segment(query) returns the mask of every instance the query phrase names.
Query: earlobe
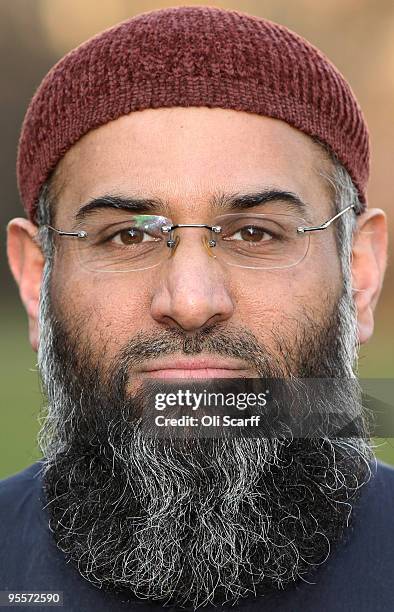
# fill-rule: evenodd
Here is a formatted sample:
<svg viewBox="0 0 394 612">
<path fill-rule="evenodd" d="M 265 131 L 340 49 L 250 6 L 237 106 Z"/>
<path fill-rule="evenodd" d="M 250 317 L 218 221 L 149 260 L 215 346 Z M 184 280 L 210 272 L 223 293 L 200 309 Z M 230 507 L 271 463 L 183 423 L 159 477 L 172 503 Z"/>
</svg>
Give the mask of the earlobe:
<svg viewBox="0 0 394 612">
<path fill-rule="evenodd" d="M 15 218 L 8 223 L 7 230 L 7 252 L 10 269 L 19 288 L 20 295 L 28 316 L 29 326 L 29 335 L 31 344 L 34 350 L 37 351 L 38 345 L 38 321 L 40 289 L 43 269 L 45 260 L 41 250 L 35 238 L 37 233 L 37 227 L 31 222 L 23 218 Z"/>
<path fill-rule="evenodd" d="M 373 314 L 381 291 L 387 260 L 387 222 L 385 213 L 379 209 L 369 209 L 359 217 L 358 226 L 354 237 L 352 253 L 352 282 L 353 296 L 357 311 L 359 338 L 360 343 L 366 343 L 373 334 L 374 320 Z"/>
</svg>

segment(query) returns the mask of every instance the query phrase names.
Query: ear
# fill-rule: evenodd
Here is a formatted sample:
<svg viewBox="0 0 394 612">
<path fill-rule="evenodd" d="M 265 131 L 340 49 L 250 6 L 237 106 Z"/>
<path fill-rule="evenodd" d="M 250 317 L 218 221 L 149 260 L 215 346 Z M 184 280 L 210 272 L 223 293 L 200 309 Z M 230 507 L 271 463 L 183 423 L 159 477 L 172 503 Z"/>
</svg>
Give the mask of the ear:
<svg viewBox="0 0 394 612">
<path fill-rule="evenodd" d="M 37 234 L 37 227 L 31 222 L 24 218 L 15 218 L 8 223 L 7 230 L 7 253 L 10 268 L 15 280 L 19 287 L 19 292 L 28 316 L 29 328 L 29 337 L 33 350 L 37 351 L 38 347 L 38 323 L 39 301 L 40 289 L 43 269 L 45 260 L 42 252 L 35 238 Z"/>
<path fill-rule="evenodd" d="M 360 343 L 366 343 L 373 334 L 374 324 L 373 313 L 381 291 L 387 260 L 387 221 L 385 213 L 379 209 L 369 209 L 358 218 L 358 227 L 354 237 L 352 253 L 352 278 L 353 296 L 357 311 L 359 338 Z"/>
</svg>

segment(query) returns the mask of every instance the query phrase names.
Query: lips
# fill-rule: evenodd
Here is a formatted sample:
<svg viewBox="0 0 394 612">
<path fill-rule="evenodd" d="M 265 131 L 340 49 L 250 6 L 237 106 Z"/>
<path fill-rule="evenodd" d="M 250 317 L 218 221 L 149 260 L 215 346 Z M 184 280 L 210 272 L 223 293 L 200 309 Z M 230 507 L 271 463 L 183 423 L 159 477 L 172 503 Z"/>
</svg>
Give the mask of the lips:
<svg viewBox="0 0 394 612">
<path fill-rule="evenodd" d="M 141 368 L 138 374 L 145 378 L 187 378 L 191 379 L 224 378 L 231 378 L 251 376 L 250 366 L 247 364 L 238 360 L 222 359 L 224 358 L 203 357 L 199 356 L 198 358 L 189 359 L 179 358 L 170 358 L 148 362 Z"/>
</svg>

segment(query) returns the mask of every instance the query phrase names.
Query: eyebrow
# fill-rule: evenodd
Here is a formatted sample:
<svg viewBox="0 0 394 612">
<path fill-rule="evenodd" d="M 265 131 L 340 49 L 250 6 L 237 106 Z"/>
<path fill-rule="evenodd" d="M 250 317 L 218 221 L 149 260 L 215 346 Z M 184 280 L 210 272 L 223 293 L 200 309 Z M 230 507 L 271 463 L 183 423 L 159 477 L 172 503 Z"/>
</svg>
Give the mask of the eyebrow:
<svg viewBox="0 0 394 612">
<path fill-rule="evenodd" d="M 211 201 L 213 206 L 223 210 L 224 212 L 247 209 L 260 205 L 272 202 L 286 202 L 291 210 L 298 213 L 303 212 L 307 209 L 307 205 L 297 194 L 287 190 L 279 189 L 275 187 L 265 187 L 256 192 L 241 194 L 224 194 L 214 195 Z"/>
<path fill-rule="evenodd" d="M 238 193 L 232 194 L 217 193 L 209 200 L 213 208 L 223 213 L 227 212 L 244 210 L 268 203 L 285 202 L 292 211 L 298 213 L 305 213 L 307 205 L 297 194 L 287 190 L 283 190 L 276 188 L 266 187 L 255 192 L 242 194 Z M 77 212 L 75 216 L 75 220 L 80 222 L 102 209 L 106 209 L 110 208 L 130 211 L 136 214 L 148 213 L 157 214 L 162 211 L 168 216 L 170 207 L 167 201 L 157 198 L 136 198 L 123 195 L 109 195 L 107 194 L 91 200 L 82 206 Z"/>
<path fill-rule="evenodd" d="M 140 214 L 142 213 L 157 212 L 158 208 L 168 209 L 166 205 L 163 201 L 155 199 L 139 198 L 135 198 L 123 196 L 104 195 L 91 200 L 80 208 L 76 213 L 75 218 L 77 221 L 81 221 L 85 219 L 89 216 L 95 214 L 98 210 L 111 208 L 129 211 Z"/>
</svg>

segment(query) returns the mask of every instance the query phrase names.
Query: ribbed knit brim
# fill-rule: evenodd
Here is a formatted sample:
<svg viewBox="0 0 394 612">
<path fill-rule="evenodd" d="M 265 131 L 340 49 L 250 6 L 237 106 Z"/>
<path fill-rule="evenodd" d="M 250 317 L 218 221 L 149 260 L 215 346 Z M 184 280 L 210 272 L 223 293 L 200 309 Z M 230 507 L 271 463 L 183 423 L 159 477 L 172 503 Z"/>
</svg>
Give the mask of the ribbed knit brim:
<svg viewBox="0 0 394 612">
<path fill-rule="evenodd" d="M 322 53 L 302 38 L 284 27 L 267 20 L 236 11 L 204 6 L 169 8 L 140 14 L 96 36 L 69 53 L 55 65 L 43 80 L 29 106 L 24 120 L 18 149 L 17 176 L 21 199 L 30 218 L 34 219 L 37 201 L 41 187 L 59 161 L 76 141 L 92 129 L 133 111 L 150 108 L 181 106 L 197 106 L 216 107 L 245 111 L 280 119 L 327 144 L 349 172 L 359 192 L 360 201 L 365 205 L 369 165 L 369 143 L 367 127 L 352 90 L 340 73 Z"/>
</svg>

